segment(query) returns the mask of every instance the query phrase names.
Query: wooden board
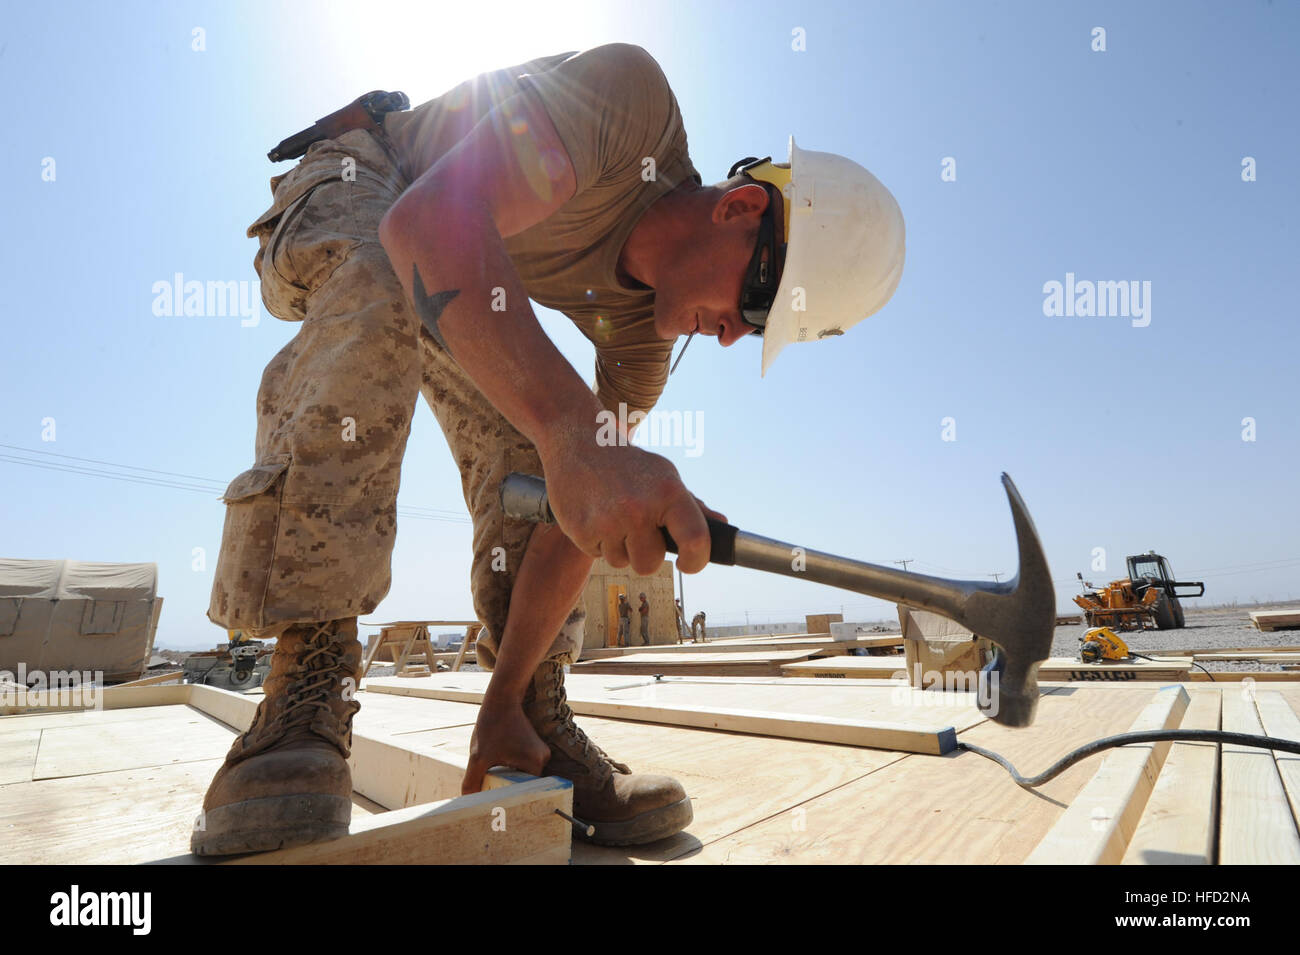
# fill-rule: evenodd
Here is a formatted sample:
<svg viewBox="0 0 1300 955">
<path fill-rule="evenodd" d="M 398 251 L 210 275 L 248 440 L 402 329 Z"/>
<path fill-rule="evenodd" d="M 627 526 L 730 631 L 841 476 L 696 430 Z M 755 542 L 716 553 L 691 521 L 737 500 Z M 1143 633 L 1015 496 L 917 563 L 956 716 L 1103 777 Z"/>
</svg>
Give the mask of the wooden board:
<svg viewBox="0 0 1300 955">
<path fill-rule="evenodd" d="M 1085 763 L 1077 764 L 1034 793 L 1017 787 L 1002 767 L 974 753 L 958 753 L 940 759 L 911 756 L 797 806 L 802 813 L 787 812 L 735 832 L 678 861 L 696 864 L 828 864 L 851 865 L 900 864 L 1016 864 L 1025 858 L 1096 768 Z M 1009 757 L 1025 773 L 1038 772 L 1070 750 L 1101 735 L 1124 731 L 1151 696 L 1151 689 L 1129 686 L 1097 691 L 1092 687 L 1057 687 L 1041 699 L 1035 724 L 1029 728 L 1009 728 L 987 721 L 959 735 Z"/>
<path fill-rule="evenodd" d="M 0 830 L 6 834 L 0 846 L 0 861 L 7 865 L 70 865 L 139 864 L 188 852 L 190 836 L 206 790 L 222 762 L 221 758 L 79 776 L 68 776 L 0 787 Z"/>
<path fill-rule="evenodd" d="M 790 639 L 823 638 L 829 640 L 831 636 L 830 632 L 818 633 L 794 632 L 787 633 L 763 633 L 745 634 L 714 638 L 708 641 L 709 645 L 716 644 L 726 645 L 736 643 L 780 641 Z"/>
<path fill-rule="evenodd" d="M 1113 864 L 1121 861 L 1170 748 L 1170 743 L 1128 744 L 1108 750 L 1094 776 L 1073 800 L 1070 806 L 1026 860 L 1026 864 Z M 1174 686 L 1159 690 L 1130 727 L 1131 732 L 1178 728 L 1190 700 L 1187 690 Z"/>
<path fill-rule="evenodd" d="M 0 787 L 11 783 L 31 781 L 34 769 L 41 735 L 40 729 L 27 729 L 19 731 L 11 731 L 0 734 Z"/>
<path fill-rule="evenodd" d="M 428 805 L 420 805 L 353 820 L 348 836 L 339 839 L 228 860 L 225 865 L 297 865 L 436 864 L 440 865 L 569 864 L 571 837 L 570 823 L 555 811 L 572 814 L 572 783 L 556 777 L 534 778 L 520 775 L 516 785 Z M 190 863 L 194 857 L 186 856 L 174 861 Z"/>
<path fill-rule="evenodd" d="M 1135 832 L 1126 849 L 1122 860 L 1123 864 L 1214 864 L 1217 835 L 1219 748 L 1217 743 L 1177 742 L 1172 744 Z M 1179 728 L 1220 730 L 1221 695 L 1217 690 L 1198 690 L 1191 691 L 1191 700 Z"/>
<path fill-rule="evenodd" d="M 818 679 L 889 679 L 897 676 L 906 679 L 907 667 L 904 656 L 863 657 L 849 656 L 815 659 L 782 664 L 781 675 L 788 677 L 808 677 Z"/>
<path fill-rule="evenodd" d="M 231 745 L 232 735 L 230 729 L 203 713 L 186 706 L 164 706 L 169 718 L 110 722 L 42 729 L 39 752 L 33 771 L 34 780 L 170 765 L 175 763 L 224 758 Z"/>
<path fill-rule="evenodd" d="M 1221 864 L 1300 864 L 1300 836 L 1272 753 L 1267 750 L 1224 743 L 1221 752 L 1221 808 L 1219 832 L 1219 860 Z M 1252 694 L 1234 688 L 1223 691 L 1223 730 L 1256 734 L 1264 733 Z"/>
<path fill-rule="evenodd" d="M 695 674 L 721 676 L 780 676 L 782 664 L 809 658 L 816 651 L 795 649 L 750 652 L 704 653 L 668 653 L 652 652 L 630 653 L 616 657 L 576 663 L 571 669 L 574 673 L 595 674 L 651 675 L 658 674 Z"/>
<path fill-rule="evenodd" d="M 1300 652 L 1295 651 L 1289 652 L 1276 651 L 1260 652 L 1239 652 L 1198 653 L 1193 657 L 1196 662 L 1227 661 L 1238 661 L 1281 664 L 1286 663 L 1300 663 Z"/>
<path fill-rule="evenodd" d="M 1273 671 L 1249 670 L 1212 670 L 1209 674 L 1198 669 L 1192 669 L 1189 674 L 1190 680 L 1196 682 L 1234 683 L 1247 681 L 1277 683 L 1297 683 L 1300 679 L 1296 672 L 1288 672 L 1284 669 Z"/>
<path fill-rule="evenodd" d="M 1067 658 L 1052 658 L 1040 665 L 1039 680 L 1126 682 L 1142 680 L 1163 681 L 1177 681 L 1184 678 L 1191 668 L 1191 658 L 1170 658 L 1156 662 L 1143 660 L 1121 663 L 1086 664 Z M 788 663 L 780 667 L 784 676 L 832 679 L 887 678 L 906 675 L 906 663 L 902 658 L 886 657 L 854 657 L 847 656 Z"/>
<path fill-rule="evenodd" d="M 812 633 L 818 633 L 829 632 L 829 624 L 843 622 L 843 614 L 833 613 L 826 614 L 817 614 L 807 615 L 805 620 L 807 632 Z"/>
<path fill-rule="evenodd" d="M 862 687 L 855 716 L 840 716 L 817 711 L 818 687 L 801 687 L 799 696 L 809 709 L 802 711 L 787 693 L 780 708 L 770 708 L 765 695 L 748 686 L 743 696 L 751 702 L 748 708 L 725 706 L 723 687 L 649 681 L 628 687 L 612 684 L 612 689 L 599 686 L 599 678 L 571 674 L 568 680 L 568 705 L 581 714 L 762 735 L 934 754 L 945 752 L 952 745 L 954 728 L 965 728 L 985 719 L 975 710 L 973 694 L 951 694 L 951 699 L 932 702 L 905 687 Z M 481 701 L 489 674 L 445 674 L 418 680 L 371 679 L 368 692 L 384 692 L 476 703 Z"/>
<path fill-rule="evenodd" d="M 222 761 L 234 735 L 251 724 L 257 699 L 201 685 L 137 687 L 105 691 L 101 701 L 106 710 L 12 716 L 0 721 L 0 754 L 14 757 L 0 762 L 21 778 L 0 788 L 0 826 L 12 835 L 18 817 L 33 830 L 34 840 L 9 839 L 0 849 L 4 862 L 187 861 L 189 831 L 213 773 Z M 354 731 L 351 764 L 355 789 L 378 807 L 401 808 L 445 799 L 434 820 L 426 810 L 396 815 L 382 813 L 374 824 L 361 820 L 354 849 L 363 856 L 386 844 L 388 861 L 473 861 L 455 854 L 466 830 L 462 810 L 481 816 L 508 800 L 517 807 L 534 800 L 551 815 L 557 798 L 571 811 L 571 786 L 553 778 L 535 792 L 516 789 L 529 777 L 497 770 L 489 774 L 482 804 L 463 804 L 459 790 L 466 760 L 401 745 L 396 736 L 372 737 Z M 543 824 L 509 827 L 510 836 L 474 852 L 506 861 L 551 862 L 568 861 L 569 824 L 556 828 L 548 817 Z M 173 795 L 184 808 L 184 820 L 165 814 L 156 803 L 171 805 Z M 117 849 L 102 858 L 84 848 L 97 839 Z M 21 780 L 22 768 L 31 757 L 30 782 Z M 547 844 L 539 847 L 535 832 L 545 832 Z M 39 736 L 34 756 L 29 752 L 33 733 Z M 399 827 L 392 832 L 375 831 L 389 823 Z M 190 698 L 191 705 L 178 705 L 177 695 Z M 427 709 L 417 719 L 428 725 Z M 93 802 L 96 811 L 87 811 L 85 800 Z"/>
<path fill-rule="evenodd" d="M 769 651 L 803 650 L 814 651 L 817 656 L 846 654 L 853 649 L 877 649 L 903 646 L 901 635 L 885 636 L 843 641 L 836 641 L 830 637 L 779 638 L 770 640 L 756 640 L 748 638 L 740 640 L 717 640 L 702 644 L 686 643 L 678 645 L 655 646 L 652 651 L 656 654 L 676 654 L 761 653 Z M 645 647 L 604 647 L 583 649 L 582 662 L 649 652 Z"/>
<path fill-rule="evenodd" d="M 87 699 L 87 693 L 83 693 L 80 698 L 73 694 L 57 691 L 25 694 L 20 701 L 0 706 L 0 716 L 23 714 L 47 715 L 57 711 L 84 712 L 87 708 L 109 710 L 158 705 L 163 703 L 184 704 L 188 702 L 192 684 L 165 684 L 152 686 L 99 688 L 94 690 L 93 699 Z"/>
<path fill-rule="evenodd" d="M 573 855 L 574 864 L 656 863 L 686 855 L 743 827 L 776 817 L 789 818 L 791 810 L 810 798 L 831 791 L 894 762 L 910 757 L 906 754 L 793 740 L 702 731 L 698 729 L 580 716 L 577 722 L 595 743 L 639 773 L 665 774 L 679 780 L 692 800 L 694 819 L 684 832 L 654 844 L 635 847 L 600 847 L 574 840 Z M 467 726 L 421 733 L 418 740 L 457 754 L 468 752 L 471 733 Z"/>
<path fill-rule="evenodd" d="M 1300 646 L 1253 646 L 1251 647 L 1219 647 L 1197 648 L 1171 648 L 1149 649 L 1140 648 L 1140 652 L 1153 656 L 1188 656 L 1197 657 L 1204 654 L 1219 653 L 1247 653 L 1300 652 Z"/>
<path fill-rule="evenodd" d="M 1300 629 L 1300 609 L 1295 610 L 1263 611 L 1251 612 L 1249 616 L 1256 628 L 1262 631 L 1268 631 Z"/>
<path fill-rule="evenodd" d="M 354 730 L 370 736 L 401 736 L 426 730 L 461 725 L 473 725 L 477 717 L 477 707 L 468 704 L 421 698 L 400 698 L 384 694 L 368 693 L 364 689 L 356 696 L 362 707 L 354 718 Z"/>
<path fill-rule="evenodd" d="M 782 677 L 720 678 L 667 677 L 663 679 L 575 674 L 565 677 L 569 703 L 610 702 L 669 705 L 690 707 L 699 705 L 782 714 L 797 714 L 845 719 L 899 721 L 900 716 L 923 714 L 962 730 L 980 723 L 985 717 L 976 710 L 974 693 L 935 694 L 912 690 L 896 681 L 859 681 L 835 683 L 813 680 L 794 680 Z M 488 684 L 490 674 L 442 674 L 425 681 L 414 681 L 418 686 L 456 688 L 480 694 Z M 388 690 L 406 685 L 389 679 L 383 681 Z"/>
<path fill-rule="evenodd" d="M 1258 692 L 1256 696 L 1256 705 L 1265 733 L 1270 736 L 1300 742 L 1300 720 L 1293 709 L 1278 692 Z M 1293 817 L 1300 821 L 1300 756 L 1288 753 L 1273 751 L 1274 760 L 1288 798 Z"/>
</svg>

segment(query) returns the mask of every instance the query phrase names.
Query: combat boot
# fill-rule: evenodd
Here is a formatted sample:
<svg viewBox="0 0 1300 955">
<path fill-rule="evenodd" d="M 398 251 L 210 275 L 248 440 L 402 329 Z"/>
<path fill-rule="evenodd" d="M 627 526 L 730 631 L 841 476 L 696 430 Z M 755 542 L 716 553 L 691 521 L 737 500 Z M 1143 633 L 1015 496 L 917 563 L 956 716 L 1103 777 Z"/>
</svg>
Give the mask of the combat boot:
<svg viewBox="0 0 1300 955">
<path fill-rule="evenodd" d="M 352 783 L 348 759 L 352 737 L 351 722 L 360 705 L 354 699 L 362 659 L 355 618 L 322 623 L 293 625 L 278 638 L 262 699 L 249 730 L 236 740 L 208 789 L 191 844 L 195 855 L 208 856 L 267 851 L 345 836 L 350 826 Z"/>
<path fill-rule="evenodd" d="M 573 815 L 594 828 L 590 841 L 604 845 L 639 845 L 668 837 L 684 829 L 694 819 L 691 802 L 680 783 L 668 776 L 632 773 L 628 766 L 613 760 L 576 725 L 565 694 L 563 659 L 549 658 L 540 664 L 524 697 L 524 712 L 539 735 L 551 750 L 551 757 L 542 774 L 562 777 L 573 782 Z"/>
</svg>

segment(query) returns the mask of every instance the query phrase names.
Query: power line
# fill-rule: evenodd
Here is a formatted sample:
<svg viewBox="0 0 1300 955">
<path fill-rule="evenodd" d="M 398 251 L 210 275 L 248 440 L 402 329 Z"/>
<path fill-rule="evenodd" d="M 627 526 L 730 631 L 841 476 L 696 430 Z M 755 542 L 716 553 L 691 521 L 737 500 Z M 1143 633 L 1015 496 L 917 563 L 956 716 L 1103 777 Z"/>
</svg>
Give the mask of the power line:
<svg viewBox="0 0 1300 955">
<path fill-rule="evenodd" d="M 0 443 L 0 447 L 29 454 L 39 454 L 87 463 L 103 465 L 120 469 L 146 472 L 174 477 L 178 477 L 207 482 L 212 482 L 212 479 L 191 475 L 121 464 L 94 459 L 84 458 L 38 449 L 32 449 Z"/>
<path fill-rule="evenodd" d="M 196 476 L 56 453 L 0 444 L 4 448 L 9 448 L 29 454 L 44 454 L 76 463 L 24 459 L 13 455 L 0 454 L 1 462 L 66 473 L 112 480 L 144 486 L 169 488 L 219 496 L 227 486 L 227 482 Z M 418 505 L 410 506 L 404 505 L 397 508 L 399 517 L 450 523 L 470 524 L 469 518 L 453 511 Z M 143 473 L 116 473 L 89 466 L 91 464 Z M 150 475 L 163 475 L 186 480 L 171 480 Z"/>
</svg>

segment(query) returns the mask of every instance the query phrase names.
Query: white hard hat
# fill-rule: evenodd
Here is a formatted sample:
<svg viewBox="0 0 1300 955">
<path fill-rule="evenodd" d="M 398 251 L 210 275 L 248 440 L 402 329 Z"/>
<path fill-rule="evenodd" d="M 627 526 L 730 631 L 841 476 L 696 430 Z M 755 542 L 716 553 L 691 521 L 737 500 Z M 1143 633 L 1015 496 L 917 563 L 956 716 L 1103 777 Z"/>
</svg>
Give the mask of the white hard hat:
<svg viewBox="0 0 1300 955">
<path fill-rule="evenodd" d="M 905 248 L 905 225 L 899 206 L 890 191 L 866 169 L 851 160 L 835 154 L 800 149 L 791 136 L 788 166 L 762 162 L 745 168 L 746 175 L 779 187 L 784 197 L 786 246 L 783 270 L 763 328 L 762 375 L 788 344 L 837 336 L 882 308 L 890 300 L 902 276 Z"/>
</svg>

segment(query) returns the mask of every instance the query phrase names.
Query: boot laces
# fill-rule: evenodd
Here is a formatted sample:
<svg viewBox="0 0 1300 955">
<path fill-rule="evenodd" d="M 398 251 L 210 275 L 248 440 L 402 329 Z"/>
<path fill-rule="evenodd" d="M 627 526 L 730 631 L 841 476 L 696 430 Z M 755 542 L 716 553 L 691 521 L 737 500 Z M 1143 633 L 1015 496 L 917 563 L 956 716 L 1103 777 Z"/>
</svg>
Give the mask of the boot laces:
<svg viewBox="0 0 1300 955">
<path fill-rule="evenodd" d="M 334 639 L 334 633 L 326 626 L 318 626 L 305 642 L 310 649 L 301 657 L 301 674 L 288 689 L 289 702 L 286 708 L 286 718 L 295 721 L 301 721 L 315 709 L 329 714 L 331 696 L 345 663 L 343 649 Z"/>
<path fill-rule="evenodd" d="M 599 765 L 604 765 L 621 774 L 630 774 L 631 770 L 628 766 L 612 759 L 603 749 L 593 742 L 575 722 L 573 710 L 567 705 L 567 695 L 564 685 L 562 664 L 549 660 L 543 662 L 543 666 L 553 668 L 547 675 L 547 686 L 545 696 L 552 708 L 552 716 L 561 723 L 560 732 L 580 748 L 581 758 L 585 760 L 595 755 Z"/>
<path fill-rule="evenodd" d="M 285 703 L 276 720 L 282 731 L 297 730 L 296 736 L 305 731 L 324 737 L 347 754 L 351 716 L 359 707 L 355 701 L 349 701 L 349 714 L 341 720 L 333 712 L 331 702 L 335 693 L 339 692 L 339 676 L 346 666 L 343 647 L 337 640 L 332 623 L 314 624 L 310 634 L 303 639 L 304 648 L 285 690 Z"/>
</svg>

